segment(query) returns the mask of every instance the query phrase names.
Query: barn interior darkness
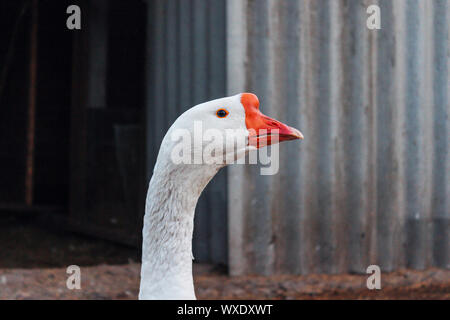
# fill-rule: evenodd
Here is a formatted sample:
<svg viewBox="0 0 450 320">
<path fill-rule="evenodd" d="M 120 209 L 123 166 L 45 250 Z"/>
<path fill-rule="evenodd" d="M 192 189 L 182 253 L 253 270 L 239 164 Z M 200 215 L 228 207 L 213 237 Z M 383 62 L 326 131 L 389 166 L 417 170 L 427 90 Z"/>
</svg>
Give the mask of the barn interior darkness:
<svg viewBox="0 0 450 320">
<path fill-rule="evenodd" d="M 2 253 L 0 267 L 31 267 L 35 264 L 53 266 L 77 263 L 76 252 L 66 254 L 65 245 L 76 243 L 83 248 L 78 255 L 79 263 L 90 264 L 104 262 L 127 262 L 129 257 L 137 258 L 142 216 L 142 207 L 146 178 L 143 173 L 144 145 L 144 129 L 145 73 L 146 3 L 142 1 L 106 1 L 95 8 L 89 8 L 89 1 L 79 1 L 82 8 L 82 30 L 69 30 L 66 26 L 67 14 L 66 9 L 73 1 L 46 0 L 36 1 L 32 0 L 18 1 L 0 1 L 0 111 L 0 245 Z M 98 70 L 93 52 L 106 43 L 104 69 Z M 92 21 L 105 20 L 105 30 L 101 35 L 92 31 Z M 54 255 L 44 251 L 57 245 L 64 254 Z M 129 247 L 112 246 L 112 243 L 133 244 Z M 105 88 L 99 101 L 98 87 Z M 40 258 L 32 261 L 33 249 Z M 88 248 L 91 242 L 96 242 L 96 248 Z M 43 258 L 46 254 L 52 256 L 47 259 Z"/>
</svg>

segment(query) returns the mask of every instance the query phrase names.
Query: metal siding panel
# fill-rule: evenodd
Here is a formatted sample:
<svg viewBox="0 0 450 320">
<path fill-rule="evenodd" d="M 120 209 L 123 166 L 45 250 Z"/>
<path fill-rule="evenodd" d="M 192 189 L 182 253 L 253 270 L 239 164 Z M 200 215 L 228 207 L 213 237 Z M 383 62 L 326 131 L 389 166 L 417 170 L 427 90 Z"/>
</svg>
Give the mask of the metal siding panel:
<svg viewBox="0 0 450 320">
<path fill-rule="evenodd" d="M 166 15 L 164 16 L 165 26 L 165 44 L 166 46 L 165 51 L 166 79 L 166 99 L 167 103 L 166 108 L 166 112 L 168 117 L 167 121 L 169 126 L 176 120 L 179 115 L 180 106 L 179 105 L 179 88 L 178 84 L 179 62 L 178 52 L 179 48 L 178 44 L 178 26 L 179 22 L 178 15 L 178 4 L 176 0 L 169 0 L 164 3 L 166 10 Z"/>
<path fill-rule="evenodd" d="M 434 41 L 433 93 L 434 101 L 434 129 L 433 136 L 434 140 L 433 149 L 433 184 L 432 217 L 433 250 L 432 265 L 445 268 L 450 268 L 450 166 L 450 138 L 450 106 L 449 99 L 450 85 L 449 74 L 450 70 L 448 60 L 449 62 L 450 8 L 448 1 L 443 0 L 434 2 L 433 15 L 434 20 L 433 31 L 433 38 L 439 41 Z"/>
<path fill-rule="evenodd" d="M 301 217 L 301 234 L 300 269 L 301 273 L 307 273 L 312 272 L 316 263 L 315 258 L 315 237 L 316 233 L 312 221 L 313 214 L 315 206 L 314 195 L 317 193 L 314 173 L 316 169 L 316 162 L 314 148 L 316 142 L 317 136 L 310 136 L 310 140 L 305 140 L 306 144 L 300 144 L 298 157 L 302 160 L 300 164 L 305 169 L 300 168 L 300 172 L 305 172 L 300 178 L 301 182 L 301 190 L 302 195 L 299 200 L 303 209 L 300 213 Z M 300 97 L 304 102 L 300 111 L 302 121 L 300 122 L 302 130 L 309 136 L 309 133 L 314 131 L 315 114 L 309 106 L 314 103 L 316 89 L 315 78 L 311 76 L 315 71 L 317 64 L 313 51 L 305 50 L 307 48 L 314 48 L 317 42 L 315 40 L 315 26 L 312 22 L 313 18 L 313 2 L 302 2 L 304 10 L 300 18 L 306 23 L 301 28 L 302 42 L 299 49 L 306 54 L 301 55 L 301 64 L 304 71 L 300 73 L 302 86 L 300 94 Z M 308 168 L 305 164 L 309 164 Z"/>
<path fill-rule="evenodd" d="M 275 196 L 279 198 L 277 205 L 278 213 L 278 226 L 276 230 L 277 234 L 275 265 L 275 269 L 283 273 L 293 269 L 295 273 L 300 271 L 301 229 L 301 215 L 283 215 L 289 209 L 300 213 L 302 210 L 300 201 L 296 201 L 301 194 L 300 165 L 302 160 L 298 157 L 299 151 L 299 145 L 294 147 L 281 149 L 280 166 L 287 167 L 285 171 L 281 172 L 277 184 L 283 183 L 287 190 L 291 190 L 295 192 L 278 192 Z M 285 45 L 287 49 L 285 53 L 278 56 L 279 71 L 283 81 L 277 82 L 275 90 L 279 92 L 277 105 L 283 107 L 282 114 L 275 115 L 285 122 L 295 120 L 290 124 L 299 128 L 300 109 L 303 105 L 299 92 L 301 90 L 298 75 L 289 70 L 299 70 L 302 74 L 300 57 L 296 53 L 299 49 L 301 40 L 300 29 L 295 25 L 301 14 L 300 2 L 296 1 L 287 1 L 278 8 L 278 37 L 281 41 L 278 46 Z M 294 101 L 295 105 L 289 106 Z M 287 161 L 294 158 L 294 161 Z M 290 172 L 295 174 L 286 174 Z"/>
<path fill-rule="evenodd" d="M 407 8 L 407 13 L 409 20 L 407 44 L 408 50 L 408 64 L 407 109 L 407 125 L 406 136 L 410 138 L 406 148 L 407 156 L 406 176 L 408 177 L 406 200 L 407 206 L 407 266 L 422 269 L 428 265 L 429 240 L 428 240 L 430 221 L 431 184 L 431 171 L 429 167 L 432 163 L 431 154 L 429 147 L 432 142 L 430 129 L 433 125 L 429 121 L 432 115 L 432 111 L 431 68 L 430 58 L 432 50 L 433 39 L 428 36 L 430 29 L 428 22 L 431 14 L 430 3 L 420 2 L 410 2 Z"/>
<path fill-rule="evenodd" d="M 271 189 L 271 179 L 265 179 L 259 174 L 259 166 L 251 166 L 246 168 L 248 172 L 248 183 L 258 186 L 258 190 L 247 189 L 243 199 L 249 199 L 249 209 L 247 212 L 257 211 L 259 215 L 247 215 L 246 220 L 246 240 L 251 248 L 247 253 L 255 267 L 256 273 L 263 274 L 269 274 L 273 272 L 273 249 L 271 201 L 270 197 L 273 193 Z M 248 32 L 256 36 L 249 38 L 249 55 L 253 58 L 248 60 L 248 71 L 252 71 L 248 76 L 248 83 L 245 91 L 250 90 L 257 94 L 260 98 L 260 102 L 262 106 L 271 106 L 270 83 L 273 77 L 270 61 L 271 55 L 271 41 L 274 37 L 269 36 L 270 28 L 270 0 L 261 0 L 259 1 L 249 1 L 248 14 L 248 18 L 253 27 Z"/>
<path fill-rule="evenodd" d="M 208 76 L 208 37 L 209 31 L 207 23 L 208 15 L 208 5 L 206 1 L 198 0 L 192 1 L 194 16 L 193 24 L 194 42 L 193 46 L 194 50 L 194 57 L 193 64 L 195 71 L 193 75 L 194 95 L 194 105 L 208 100 L 208 81 L 210 80 Z M 203 192 L 197 205 L 195 218 L 193 246 L 197 261 L 203 262 L 210 260 L 210 217 L 209 212 L 210 210 L 208 201 L 209 193 L 209 188 L 206 188 Z"/>
<path fill-rule="evenodd" d="M 230 165 L 228 168 L 228 182 L 227 193 L 228 203 L 233 205 L 233 209 L 228 208 L 228 239 L 229 243 L 228 258 L 229 271 L 231 275 L 235 275 L 247 273 L 248 262 L 246 253 L 245 226 L 244 221 L 246 214 L 245 206 L 249 203 L 242 200 L 246 186 L 242 182 L 242 177 L 245 173 L 244 166 L 240 165 Z M 247 2 L 240 0 L 227 0 L 226 13 L 227 20 L 226 21 L 227 30 L 226 34 L 227 52 L 226 62 L 227 78 L 227 91 L 230 96 L 239 93 L 245 88 L 246 78 L 246 73 L 241 71 L 245 70 L 247 53 L 248 48 L 247 43 L 247 21 L 246 17 L 247 13 Z"/>
<path fill-rule="evenodd" d="M 382 30 L 373 31 L 366 28 L 366 7 L 374 1 L 238 1 L 228 1 L 228 94 L 251 90 L 260 97 L 262 112 L 300 128 L 305 135 L 305 141 L 280 145 L 280 172 L 275 176 L 259 176 L 259 166 L 234 166 L 229 169 L 229 204 L 230 274 L 240 274 L 364 272 L 368 264 L 379 264 L 384 272 L 404 267 L 420 269 L 432 266 L 449 267 L 449 146 L 448 55 L 448 1 L 376 1 L 381 8 Z"/>
<path fill-rule="evenodd" d="M 147 111 L 147 152 L 148 174 L 150 178 L 163 136 L 176 118 L 187 109 L 196 104 L 225 95 L 226 76 L 225 17 L 225 0 L 216 1 L 214 5 L 202 0 L 189 1 L 179 0 L 158 1 L 149 1 L 149 17 L 148 50 L 149 62 L 147 66 Z M 193 250 L 196 261 L 204 262 L 227 263 L 227 226 L 226 171 L 222 170 L 203 192 L 196 209 L 193 243 Z"/>
<path fill-rule="evenodd" d="M 343 2 L 339 23 L 342 24 L 342 43 L 340 47 L 341 56 L 351 57 L 347 60 L 343 60 L 340 72 L 342 76 L 337 81 L 346 85 L 340 87 L 341 93 L 339 101 L 341 111 L 339 117 L 339 130 L 337 146 L 338 160 L 341 172 L 339 183 L 340 203 L 339 209 L 336 213 L 339 217 L 339 238 L 340 246 L 337 251 L 339 260 L 338 271 L 349 270 L 355 272 L 363 272 L 369 263 L 368 253 L 370 244 L 370 238 L 367 230 L 370 226 L 371 212 L 370 190 L 374 187 L 374 181 L 370 169 L 372 141 L 370 139 L 374 114 L 368 104 L 370 100 L 370 80 L 368 76 L 371 64 L 368 46 L 368 28 L 353 28 L 354 25 L 364 24 L 366 17 L 365 13 L 357 2 Z M 343 25 L 342 21 L 347 21 Z"/>
<path fill-rule="evenodd" d="M 396 110 L 392 95 L 392 83 L 394 83 L 394 58 L 395 54 L 394 45 L 394 34 L 390 31 L 393 27 L 393 20 L 392 7 L 390 2 L 379 2 L 383 9 L 383 26 L 381 30 L 378 30 L 377 45 L 377 59 L 376 74 L 377 80 L 376 84 L 377 88 L 376 96 L 377 132 L 377 143 L 376 147 L 377 167 L 377 254 L 377 259 L 378 263 L 383 270 L 392 270 L 393 246 L 393 236 L 396 212 L 395 206 L 395 202 L 398 196 L 397 189 L 395 183 L 398 173 L 398 163 L 396 158 L 395 137 L 395 126 Z M 380 66 L 385 66 L 384 72 L 378 72 Z"/>
<path fill-rule="evenodd" d="M 165 95 L 165 74 L 164 53 L 160 48 L 164 47 L 165 38 L 164 27 L 164 19 L 165 15 L 164 0 L 156 0 L 149 3 L 148 7 L 149 17 L 148 21 L 147 46 L 148 57 L 147 70 L 147 103 L 147 123 L 146 127 L 147 147 L 147 178 L 151 178 L 161 142 L 168 127 L 165 118 L 166 113 L 165 108 L 166 104 Z"/>
<path fill-rule="evenodd" d="M 225 94 L 226 78 L 225 65 L 226 52 L 225 29 L 225 0 L 216 0 L 213 5 L 210 4 L 208 9 L 209 49 L 208 53 L 209 57 L 209 89 L 209 99 L 221 98 Z M 228 245 L 227 236 L 227 208 L 225 204 L 227 203 L 227 174 L 226 169 L 221 169 L 207 188 L 210 196 L 208 196 L 210 221 L 209 227 L 210 233 L 210 262 L 227 264 L 227 249 Z"/>
<path fill-rule="evenodd" d="M 192 84 L 191 78 L 194 71 L 192 66 L 193 52 L 192 44 L 193 34 L 191 24 L 193 17 L 193 13 L 191 3 L 187 1 L 178 0 L 179 2 L 180 21 L 178 25 L 179 41 L 180 48 L 179 49 L 179 86 L 179 97 L 181 109 L 183 111 L 193 105 Z"/>
</svg>

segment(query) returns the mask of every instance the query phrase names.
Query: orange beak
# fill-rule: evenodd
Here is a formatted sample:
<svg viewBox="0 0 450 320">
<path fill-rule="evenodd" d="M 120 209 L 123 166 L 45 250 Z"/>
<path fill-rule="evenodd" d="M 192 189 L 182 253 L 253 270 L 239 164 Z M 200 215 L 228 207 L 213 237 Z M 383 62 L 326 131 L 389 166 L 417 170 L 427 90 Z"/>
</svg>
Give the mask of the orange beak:
<svg viewBox="0 0 450 320">
<path fill-rule="evenodd" d="M 249 144 L 258 148 L 284 141 L 299 139 L 304 139 L 303 134 L 298 130 L 262 114 L 259 110 L 259 101 L 255 94 L 248 93 L 243 93 L 241 97 L 241 102 L 244 107 L 246 119 L 245 120 L 247 129 L 249 130 Z"/>
</svg>

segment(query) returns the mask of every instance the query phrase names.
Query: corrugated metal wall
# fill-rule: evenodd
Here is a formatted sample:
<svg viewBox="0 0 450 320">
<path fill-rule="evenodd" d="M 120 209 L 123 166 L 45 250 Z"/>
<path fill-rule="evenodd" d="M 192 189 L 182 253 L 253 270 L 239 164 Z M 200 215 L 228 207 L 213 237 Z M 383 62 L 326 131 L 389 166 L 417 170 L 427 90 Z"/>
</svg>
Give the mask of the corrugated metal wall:
<svg viewBox="0 0 450 320">
<path fill-rule="evenodd" d="M 449 35 L 450 3 L 440 0 L 351 1 L 227 0 L 227 60 L 228 94 L 251 90 L 259 96 L 263 112 L 300 129 L 306 140 L 283 143 L 280 147 L 280 172 L 274 176 L 260 176 L 258 166 L 235 165 L 229 168 L 229 261 L 231 274 L 315 273 L 364 272 L 369 264 L 378 264 L 384 272 L 404 267 L 420 269 L 432 266 L 450 268 L 449 235 L 450 203 Z M 381 30 L 366 29 L 367 6 L 377 3 L 381 9 Z"/>
<path fill-rule="evenodd" d="M 149 15 L 147 66 L 147 158 L 148 178 L 150 179 L 160 144 L 166 131 L 179 115 L 190 107 L 202 102 L 225 96 L 226 92 L 226 35 L 225 31 L 226 9 L 225 0 L 206 1 L 202 0 L 148 0 Z M 227 263 L 227 173 L 223 169 L 206 188 L 197 205 L 194 230 L 193 249 L 196 261 L 204 262 Z"/>
</svg>

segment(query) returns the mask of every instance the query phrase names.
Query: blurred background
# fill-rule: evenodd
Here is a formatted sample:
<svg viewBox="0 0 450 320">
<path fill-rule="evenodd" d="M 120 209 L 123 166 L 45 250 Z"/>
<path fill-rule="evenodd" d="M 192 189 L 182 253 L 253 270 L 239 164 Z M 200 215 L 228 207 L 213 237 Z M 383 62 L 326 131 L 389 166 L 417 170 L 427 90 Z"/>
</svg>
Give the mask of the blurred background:
<svg viewBox="0 0 450 320">
<path fill-rule="evenodd" d="M 450 3 L 445 0 L 360 0 L 356 1 L 258 0 L 91 0 L 87 1 L 26 0 L 1 0 L 0 11 L 0 299 L 45 298 L 131 299 L 137 297 L 142 225 L 145 196 L 161 140 L 171 123 L 186 109 L 201 102 L 246 91 L 258 94 L 263 112 L 303 131 L 305 141 L 280 145 L 280 172 L 274 176 L 260 176 L 259 166 L 234 165 L 222 170 L 205 190 L 197 206 L 193 244 L 198 298 L 450 298 L 450 148 L 449 59 Z M 388 289 L 372 293 L 365 287 L 366 269 L 371 264 L 380 265 Z M 73 263 L 82 266 L 82 291 L 73 292 L 65 288 L 65 268 Z M 81 31 L 66 28 L 67 6 L 74 4 L 81 8 Z M 381 30 L 367 29 L 367 6 L 374 4 L 381 8 Z"/>
</svg>

